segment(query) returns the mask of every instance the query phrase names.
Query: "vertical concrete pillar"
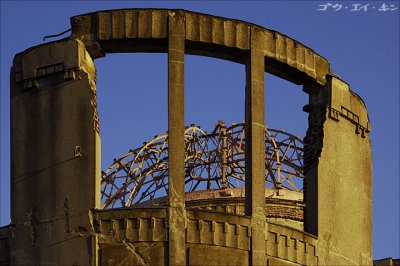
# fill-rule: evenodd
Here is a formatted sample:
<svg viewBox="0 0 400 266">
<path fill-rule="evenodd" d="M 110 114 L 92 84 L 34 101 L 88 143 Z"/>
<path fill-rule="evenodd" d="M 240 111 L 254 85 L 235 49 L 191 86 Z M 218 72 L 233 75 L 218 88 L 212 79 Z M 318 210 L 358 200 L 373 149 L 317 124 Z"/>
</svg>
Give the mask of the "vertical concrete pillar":
<svg viewBox="0 0 400 266">
<path fill-rule="evenodd" d="M 74 40 L 62 40 L 30 48 L 15 57 L 11 71 L 11 218 L 12 222 L 11 265 L 89 265 L 95 263 L 95 242 L 93 236 L 80 234 L 79 231 L 90 226 L 88 210 L 100 205 L 100 144 L 96 104 L 95 70 L 93 62 L 82 43 Z"/>
<path fill-rule="evenodd" d="M 318 260 L 321 265 L 372 265 L 372 163 L 370 142 L 369 138 L 370 124 L 365 104 L 358 95 L 351 91 L 348 84 L 334 76 L 327 76 L 327 86 L 317 89 L 310 89 L 310 127 L 307 133 L 307 149 L 305 154 L 306 176 L 306 231 L 318 235 Z"/>
<path fill-rule="evenodd" d="M 185 148 L 184 143 L 184 63 L 185 41 L 185 24 L 183 15 L 180 12 L 172 11 L 168 13 L 168 130 L 169 134 L 168 139 L 169 165 L 168 214 L 169 235 L 168 252 L 169 265 L 184 265 L 186 256 L 185 247 L 185 224 L 186 220 L 185 205 L 184 176 L 184 164 L 185 156 L 184 152 Z"/>
<path fill-rule="evenodd" d="M 252 223 L 251 252 L 251 265 L 266 265 L 265 246 L 265 231 L 266 227 L 265 204 L 265 147 L 264 108 L 264 80 L 265 64 L 264 53 L 262 49 L 262 44 L 261 32 L 252 27 L 250 43 L 251 46 L 249 59 L 246 65 L 246 81 L 245 104 L 245 133 L 246 137 L 245 156 L 246 168 L 245 213 L 251 217 Z"/>
</svg>

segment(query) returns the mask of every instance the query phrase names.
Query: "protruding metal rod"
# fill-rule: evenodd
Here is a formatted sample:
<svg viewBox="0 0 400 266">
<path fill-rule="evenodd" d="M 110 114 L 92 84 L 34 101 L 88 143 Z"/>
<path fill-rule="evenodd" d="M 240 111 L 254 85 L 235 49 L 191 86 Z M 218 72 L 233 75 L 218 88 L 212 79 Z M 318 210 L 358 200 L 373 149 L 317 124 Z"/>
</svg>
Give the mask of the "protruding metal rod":
<svg viewBox="0 0 400 266">
<path fill-rule="evenodd" d="M 64 31 L 58 34 L 44 36 L 43 39 L 44 42 L 47 38 L 52 38 L 60 36 L 66 33 L 71 31 L 71 27 L 70 29 Z"/>
<path fill-rule="evenodd" d="M 227 155 L 228 151 L 227 140 L 226 126 L 223 124 L 222 123 L 220 133 L 221 131 L 222 147 L 222 160 L 221 169 L 222 181 L 221 186 L 222 188 L 226 188 L 227 186 Z"/>
</svg>

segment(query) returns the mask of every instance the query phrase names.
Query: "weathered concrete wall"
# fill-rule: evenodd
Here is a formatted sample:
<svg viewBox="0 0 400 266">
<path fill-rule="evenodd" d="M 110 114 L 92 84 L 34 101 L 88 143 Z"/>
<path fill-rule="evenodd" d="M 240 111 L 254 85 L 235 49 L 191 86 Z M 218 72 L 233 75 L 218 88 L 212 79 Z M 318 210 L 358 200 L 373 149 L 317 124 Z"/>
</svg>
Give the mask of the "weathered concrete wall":
<svg viewBox="0 0 400 266">
<path fill-rule="evenodd" d="M 371 149 L 369 136 L 370 126 L 366 108 L 362 100 L 350 90 L 348 84 L 336 77 L 330 77 L 325 88 L 312 91 L 310 96 L 311 108 L 310 118 L 312 123 L 317 124 L 314 129 L 318 134 L 311 135 L 313 129 L 309 129 L 308 141 L 314 148 L 316 162 L 309 168 L 306 174 L 307 180 L 305 193 L 306 197 L 306 230 L 318 236 L 319 255 L 319 264 L 324 265 L 337 265 L 341 264 L 354 265 L 372 265 L 372 166 Z"/>
<path fill-rule="evenodd" d="M 92 59 L 81 42 L 70 40 L 63 40 L 31 48 L 15 57 L 11 73 L 11 223 L 11 265 L 45 265 L 76 264 L 85 265 L 93 263 L 95 249 L 92 237 L 80 238 L 76 232 L 89 225 L 88 209 L 98 206 L 100 193 L 100 141 L 98 133 L 98 123 L 96 105 L 95 71 Z"/>
<path fill-rule="evenodd" d="M 277 190 L 265 188 L 265 206 L 264 210 L 267 221 L 270 222 L 287 226 L 300 230 L 304 230 L 303 224 L 304 216 L 304 212 L 303 193 L 292 191 L 285 191 L 284 195 L 277 195 Z M 186 209 L 195 209 L 222 212 L 243 215 L 245 214 L 245 188 L 228 188 L 228 189 L 196 191 L 187 193 L 185 195 L 186 200 L 185 205 Z M 161 197 L 141 203 L 135 206 L 135 208 L 156 208 L 164 206 L 167 206 L 167 197 Z"/>
<path fill-rule="evenodd" d="M 10 265 L 10 226 L 3 226 L 5 227 L 0 227 L 0 265 Z"/>
<path fill-rule="evenodd" d="M 130 263 L 138 265 L 168 265 L 167 252 L 168 235 L 167 214 L 167 208 L 139 209 L 127 209 L 103 210 L 93 210 L 92 214 L 93 234 L 98 236 L 100 249 L 99 254 L 101 263 L 105 265 L 114 265 L 120 263 Z M 252 238 L 259 233 L 256 227 L 252 227 L 251 217 L 210 211 L 194 210 L 187 210 L 187 227 L 183 232 L 185 236 L 185 243 L 184 250 L 188 265 L 251 265 L 250 256 Z M 276 224 L 270 223 L 268 227 L 268 231 L 262 238 L 265 243 L 265 265 L 317 265 L 318 261 L 317 254 L 317 238 L 302 231 Z"/>
<path fill-rule="evenodd" d="M 260 34 L 260 48 L 269 62 L 265 66 L 266 70 L 274 74 L 299 84 L 305 81 L 325 84 L 325 77 L 329 70 L 329 62 L 308 47 L 278 32 L 266 29 L 260 26 L 243 21 L 225 18 L 182 10 L 144 9 L 123 9 L 119 10 L 110 10 L 95 12 L 77 16 L 71 18 L 73 38 L 81 39 L 86 45 L 93 58 L 102 57 L 105 53 L 120 52 L 167 52 L 167 44 L 164 40 L 168 37 L 168 17 L 175 12 L 180 12 L 185 22 L 185 53 L 216 57 L 239 62 L 245 64 L 247 60 L 247 53 L 251 48 L 250 39 L 252 30 L 257 30 Z"/>
<path fill-rule="evenodd" d="M 270 265 L 325 265 L 319 263 L 317 255 L 318 257 L 317 245 L 318 241 L 316 237 L 299 230 L 295 230 L 281 225 L 270 223 L 268 226 L 268 234 L 266 237 L 266 251 L 267 257 L 270 261 Z"/>
<path fill-rule="evenodd" d="M 168 233 L 167 212 L 167 208 L 155 208 L 153 209 L 124 209 L 105 211 L 93 211 L 92 220 L 93 227 L 91 233 L 97 236 L 99 244 L 99 265 L 168 265 Z"/>
<path fill-rule="evenodd" d="M 31 48 L 15 57 L 11 73 L 11 184 L 12 190 L 11 263 L 16 265 L 35 264 L 133 264 L 193 264 L 218 262 L 222 264 L 343 265 L 372 264 L 371 257 L 371 155 L 369 137 L 369 122 L 366 109 L 361 99 L 350 90 L 348 85 L 336 77 L 327 76 L 330 63 L 310 49 L 283 35 L 249 23 L 179 10 L 119 10 L 97 12 L 71 18 L 72 34 L 71 38 Z M 139 52 L 168 52 L 169 127 L 170 139 L 169 199 L 167 209 L 122 210 L 87 213 L 98 206 L 100 190 L 100 144 L 96 105 L 95 70 L 92 60 L 111 52 Z M 185 209 L 183 143 L 184 100 L 184 73 L 183 62 L 185 53 L 218 57 L 246 64 L 246 135 L 251 136 L 246 144 L 246 176 L 245 213 L 249 216 Z M 307 145 L 305 154 L 306 190 L 306 233 L 294 229 L 265 222 L 264 151 L 263 133 L 264 111 L 264 70 L 293 82 L 306 85 L 305 89 L 310 95 L 310 104 L 304 109 L 310 112 L 310 126 L 306 137 Z"/>
</svg>

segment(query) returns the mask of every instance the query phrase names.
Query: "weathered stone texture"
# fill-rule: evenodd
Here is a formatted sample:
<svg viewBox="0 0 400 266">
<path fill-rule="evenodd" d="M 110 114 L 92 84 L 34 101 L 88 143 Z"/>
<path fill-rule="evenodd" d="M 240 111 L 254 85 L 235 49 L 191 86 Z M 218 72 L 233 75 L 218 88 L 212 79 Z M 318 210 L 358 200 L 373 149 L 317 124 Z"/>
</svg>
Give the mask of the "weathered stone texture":
<svg viewBox="0 0 400 266">
<path fill-rule="evenodd" d="M 312 92 L 311 97 L 314 105 L 323 105 L 326 109 L 320 109 L 327 117 L 319 121 L 321 136 L 319 143 L 318 163 L 314 165 L 307 175 L 306 194 L 306 230 L 318 236 L 319 254 L 319 262 L 323 264 L 336 265 L 342 263 L 354 265 L 372 264 L 371 256 L 372 252 L 372 197 L 372 167 L 371 150 L 369 136 L 369 122 L 365 105 L 358 96 L 351 92 L 348 85 L 336 77 L 330 77 L 326 86 L 319 92 Z M 338 114 L 332 114 L 331 110 L 343 110 Z M 321 93 L 326 97 L 316 96 Z M 319 217 L 313 221 L 313 217 Z"/>
<path fill-rule="evenodd" d="M 143 260 L 137 262 L 140 266 L 162 261 L 162 254 L 165 255 L 166 249 L 165 243 L 169 240 L 166 235 L 167 230 L 165 222 L 167 215 L 166 209 L 162 208 L 155 209 L 125 209 L 105 211 L 93 211 L 93 232 L 99 237 L 99 253 L 104 264 L 125 260 L 137 261 L 138 257 Z M 209 211 L 195 210 L 187 210 L 187 216 L 188 220 L 185 232 L 185 250 L 189 265 L 209 264 L 214 265 L 247 265 L 250 256 L 251 246 L 250 242 L 252 237 L 259 233 L 252 225 L 251 218 L 241 215 L 229 214 Z M 276 224 L 270 223 L 268 227 L 268 233 L 265 240 L 265 248 L 266 260 L 279 261 L 283 265 L 317 265 L 317 238 L 302 231 Z M 150 248 L 155 248 L 155 251 L 144 254 Z M 130 247 L 134 250 L 130 253 L 125 249 Z"/>
<path fill-rule="evenodd" d="M 11 93 L 11 176 L 12 214 L 11 263 L 16 265 L 39 264 L 44 262 L 64 264 L 89 264 L 92 258 L 91 238 L 80 238 L 74 233 L 81 227 L 89 227 L 88 210 L 98 205 L 100 195 L 99 180 L 100 167 L 99 162 L 99 137 L 95 125 L 95 72 L 93 63 L 82 43 L 70 39 L 32 48 L 16 56 L 12 72 Z M 76 250 L 76 256 L 72 256 L 71 250 Z"/>
<path fill-rule="evenodd" d="M 267 226 L 265 214 L 264 210 L 265 206 L 265 155 L 264 94 L 264 82 L 265 62 L 262 50 L 264 44 L 259 36 L 262 34 L 259 30 L 252 28 L 250 42 L 250 55 L 246 67 L 245 111 L 245 135 L 247 136 L 245 149 L 246 171 L 246 178 L 245 182 L 246 190 L 245 196 L 246 200 L 245 205 L 245 214 L 251 216 L 252 228 L 257 234 L 252 235 L 251 242 L 251 265 L 259 265 L 265 263 L 265 231 Z"/>
<path fill-rule="evenodd" d="M 168 129 L 169 135 L 168 144 L 169 158 L 168 199 L 168 226 L 169 230 L 168 255 L 170 265 L 184 265 L 186 257 L 185 254 L 185 235 L 184 233 L 186 225 L 184 180 L 185 145 L 184 140 L 184 60 L 185 46 L 184 41 L 185 35 L 184 18 L 181 12 L 175 12 L 171 11 L 168 15 L 168 113 Z"/>
<path fill-rule="evenodd" d="M 328 61 L 307 47 L 284 35 L 246 22 L 179 10 L 125 9 L 91 13 L 71 18 L 72 34 L 70 38 L 35 46 L 15 56 L 11 73 L 11 163 L 12 223 L 9 228 L 0 230 L 0 250 L 8 254 L 0 256 L 0 263 L 7 263 L 8 258 L 13 265 L 45 264 L 60 265 L 187 265 L 371 265 L 372 224 L 371 220 L 372 174 L 369 119 L 365 105 L 346 83 L 330 73 Z M 168 195 L 163 208 L 151 208 L 146 205 L 105 211 L 98 210 L 100 199 L 100 133 L 96 96 L 96 71 L 92 60 L 111 52 L 144 52 L 168 52 L 168 122 L 169 180 Z M 218 57 L 246 65 L 245 111 L 246 125 L 246 189 L 207 192 L 203 195 L 190 195 L 194 198 L 185 207 L 184 173 L 184 53 Z M 302 222 L 304 205 L 294 193 L 288 193 L 289 204 L 265 190 L 264 75 L 266 71 L 304 86 L 304 91 L 310 95 L 310 100 L 303 110 L 309 112 L 309 126 L 305 140 L 305 198 L 304 231 Z M 211 193 L 228 193 L 241 199 L 211 197 Z"/>
<path fill-rule="evenodd" d="M 250 42 L 251 30 L 258 30 L 263 37 L 263 46 L 262 50 L 266 58 L 276 61 L 275 63 L 265 67 L 271 72 L 292 80 L 300 84 L 299 76 L 308 77 L 320 84 L 325 84 L 325 77 L 329 72 L 329 62 L 309 48 L 294 40 L 277 32 L 273 31 L 242 21 L 229 19 L 186 11 L 172 11 L 181 13 L 183 17 L 185 30 L 185 39 L 194 44 L 187 47 L 187 53 L 200 54 L 211 56 L 220 57 L 245 63 L 245 57 L 243 51 L 251 51 Z M 123 9 L 121 10 L 101 11 L 73 17 L 71 19 L 73 37 L 85 42 L 92 57 L 104 56 L 104 52 L 114 52 L 120 49 L 127 51 L 142 51 L 147 50 L 167 51 L 152 40 L 166 39 L 168 35 L 168 10 L 141 9 Z M 134 42 L 128 47 L 123 44 L 132 40 L 140 40 L 148 39 L 146 47 Z M 288 72 L 293 72 L 294 75 L 289 75 L 276 68 L 277 63 Z M 94 45 L 92 41 L 99 41 L 100 45 Z M 239 53 L 235 56 L 232 51 Z"/>
</svg>

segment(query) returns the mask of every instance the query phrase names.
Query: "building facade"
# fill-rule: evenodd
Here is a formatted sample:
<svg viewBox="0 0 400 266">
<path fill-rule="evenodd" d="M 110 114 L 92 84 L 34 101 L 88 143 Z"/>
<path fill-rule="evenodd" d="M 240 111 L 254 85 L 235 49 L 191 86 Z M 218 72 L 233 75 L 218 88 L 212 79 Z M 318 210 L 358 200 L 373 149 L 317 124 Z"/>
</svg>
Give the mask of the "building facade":
<svg viewBox="0 0 400 266">
<path fill-rule="evenodd" d="M 95 12 L 71 17 L 71 35 L 66 38 L 29 48 L 15 56 L 11 72 L 11 225 L 0 229 L 1 259 L 2 264 L 22 265 L 372 265 L 372 168 L 369 119 L 366 107 L 361 98 L 351 90 L 348 84 L 330 71 L 329 62 L 311 49 L 280 33 L 246 22 L 182 10 L 144 9 L 126 9 Z M 164 138 L 158 137 L 139 150 L 130 151 L 102 173 L 100 169 L 101 146 L 96 98 L 96 59 L 115 52 L 162 52 L 168 54 L 168 132 Z M 184 54 L 211 56 L 242 64 L 246 66 L 245 123 L 228 127 L 219 122 L 212 134 L 204 134 L 197 128 L 184 126 Z M 310 99 L 302 110 L 309 114 L 309 126 L 304 140 L 289 135 L 285 140 L 276 141 L 284 133 L 267 129 L 264 123 L 264 75 L 266 71 L 301 86 Z M 190 171 L 201 165 L 200 161 L 218 165 L 218 175 L 205 177 L 205 181 L 217 187 L 187 190 L 185 185 L 202 179 Z M 290 189 L 290 176 L 304 178 L 303 190 Z M 153 184 L 167 193 L 163 198 L 142 189 L 148 184 Z M 139 163 L 148 158 L 156 154 L 160 160 L 146 168 Z M 197 144 L 213 142 L 216 148 L 200 152 Z M 279 152 L 290 147 L 300 154 L 292 158 Z M 230 177 L 241 181 L 243 186 L 234 187 L 230 182 Z M 149 179 L 150 172 L 157 173 L 157 178 Z M 266 189 L 266 181 L 271 181 L 272 187 Z M 118 180 L 124 170 L 124 182 Z M 303 143 L 293 148 L 293 143 Z"/>
</svg>

